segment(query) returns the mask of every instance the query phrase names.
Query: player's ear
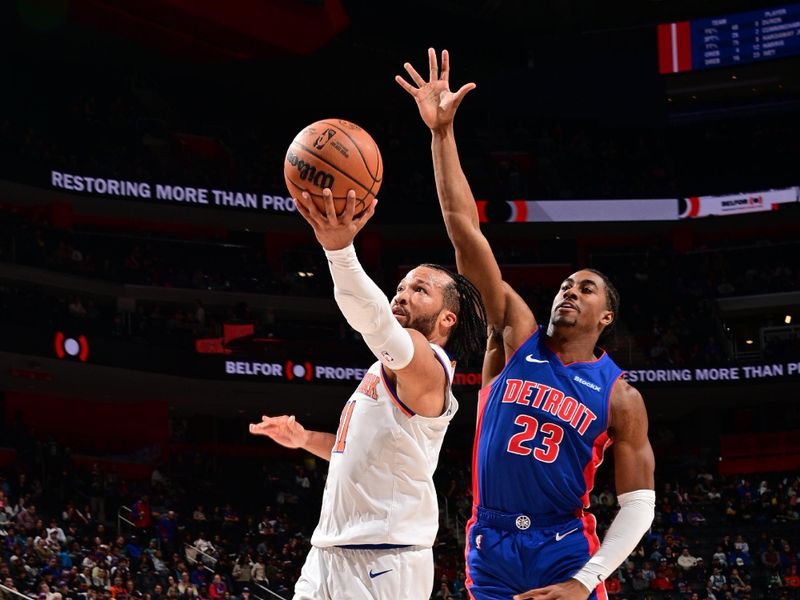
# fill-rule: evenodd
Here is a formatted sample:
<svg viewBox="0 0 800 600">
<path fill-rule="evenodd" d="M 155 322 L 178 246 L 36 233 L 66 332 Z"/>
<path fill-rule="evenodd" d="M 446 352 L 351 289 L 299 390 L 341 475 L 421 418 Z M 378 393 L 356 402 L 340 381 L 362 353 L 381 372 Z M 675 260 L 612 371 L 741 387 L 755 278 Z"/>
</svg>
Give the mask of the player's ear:
<svg viewBox="0 0 800 600">
<path fill-rule="evenodd" d="M 457 316 L 452 310 L 444 309 L 440 315 L 440 323 L 452 330 L 455 326 L 458 320 Z"/>
<path fill-rule="evenodd" d="M 613 323 L 615 319 L 615 314 L 611 311 L 604 311 L 600 321 L 603 326 L 607 327 Z"/>
</svg>

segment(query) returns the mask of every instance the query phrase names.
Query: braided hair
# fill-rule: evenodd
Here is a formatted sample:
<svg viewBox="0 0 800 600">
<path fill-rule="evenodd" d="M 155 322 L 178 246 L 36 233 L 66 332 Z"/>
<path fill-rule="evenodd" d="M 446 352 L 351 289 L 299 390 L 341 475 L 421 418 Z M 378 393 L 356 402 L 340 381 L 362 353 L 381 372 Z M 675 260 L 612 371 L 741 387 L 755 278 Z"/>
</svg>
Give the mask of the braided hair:
<svg viewBox="0 0 800 600">
<path fill-rule="evenodd" d="M 461 274 L 455 273 L 438 264 L 426 263 L 419 266 L 438 270 L 448 275 L 452 281 L 444 287 L 443 291 L 445 307 L 457 315 L 458 320 L 449 337 L 445 347 L 448 353 L 454 360 L 459 361 L 467 359 L 471 354 L 483 352 L 485 347 L 487 327 L 486 312 L 480 293 L 473 283 Z"/>
</svg>

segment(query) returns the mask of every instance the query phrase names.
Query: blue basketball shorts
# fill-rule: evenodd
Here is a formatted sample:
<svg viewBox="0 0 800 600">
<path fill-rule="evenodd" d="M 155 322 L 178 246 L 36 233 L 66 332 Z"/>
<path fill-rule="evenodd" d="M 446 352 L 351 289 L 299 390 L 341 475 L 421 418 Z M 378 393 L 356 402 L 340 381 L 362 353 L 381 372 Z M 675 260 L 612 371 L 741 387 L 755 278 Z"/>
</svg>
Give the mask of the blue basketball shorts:
<svg viewBox="0 0 800 600">
<path fill-rule="evenodd" d="M 538 517 L 534 515 L 504 513 L 476 506 L 467 527 L 466 561 L 467 565 L 467 588 L 473 600 L 510 600 L 514 595 L 568 580 L 583 567 L 600 545 L 596 532 L 596 520 L 591 514 Z M 602 583 L 589 595 L 589 600 L 608 600 L 605 588 Z"/>
</svg>

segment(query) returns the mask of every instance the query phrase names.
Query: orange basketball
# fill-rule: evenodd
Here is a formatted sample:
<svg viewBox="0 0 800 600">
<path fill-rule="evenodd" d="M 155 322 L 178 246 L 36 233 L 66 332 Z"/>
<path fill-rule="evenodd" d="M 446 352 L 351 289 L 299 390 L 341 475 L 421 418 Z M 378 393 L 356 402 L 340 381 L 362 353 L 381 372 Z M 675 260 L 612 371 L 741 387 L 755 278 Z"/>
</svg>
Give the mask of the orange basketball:
<svg viewBox="0 0 800 600">
<path fill-rule="evenodd" d="M 311 124 L 298 133 L 288 148 L 284 164 L 284 176 L 290 195 L 294 198 L 300 198 L 303 191 L 308 192 L 319 209 L 325 213 L 322 192 L 325 187 L 331 188 L 337 215 L 341 215 L 345 209 L 347 192 L 352 188 L 356 195 L 355 214 L 362 212 L 375 197 L 382 183 L 383 165 L 381 155 L 376 143 L 364 129 L 348 121 L 339 119 L 324 119 Z"/>
</svg>

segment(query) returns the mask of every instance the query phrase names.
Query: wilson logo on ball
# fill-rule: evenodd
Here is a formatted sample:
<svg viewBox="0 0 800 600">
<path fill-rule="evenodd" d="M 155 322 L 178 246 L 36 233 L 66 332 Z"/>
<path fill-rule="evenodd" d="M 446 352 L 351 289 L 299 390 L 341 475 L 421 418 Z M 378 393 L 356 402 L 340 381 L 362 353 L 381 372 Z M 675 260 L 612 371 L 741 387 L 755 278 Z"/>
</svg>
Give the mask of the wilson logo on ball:
<svg viewBox="0 0 800 600">
<path fill-rule="evenodd" d="M 321 150 L 336 133 L 335 129 L 328 128 L 315 140 L 314 147 Z"/>
<path fill-rule="evenodd" d="M 287 153 L 286 159 L 289 164 L 296 168 L 301 179 L 308 182 L 321 189 L 333 187 L 336 178 L 331 174 L 323 170 L 319 170 L 312 164 L 301 159 L 290 150 Z"/>
</svg>

